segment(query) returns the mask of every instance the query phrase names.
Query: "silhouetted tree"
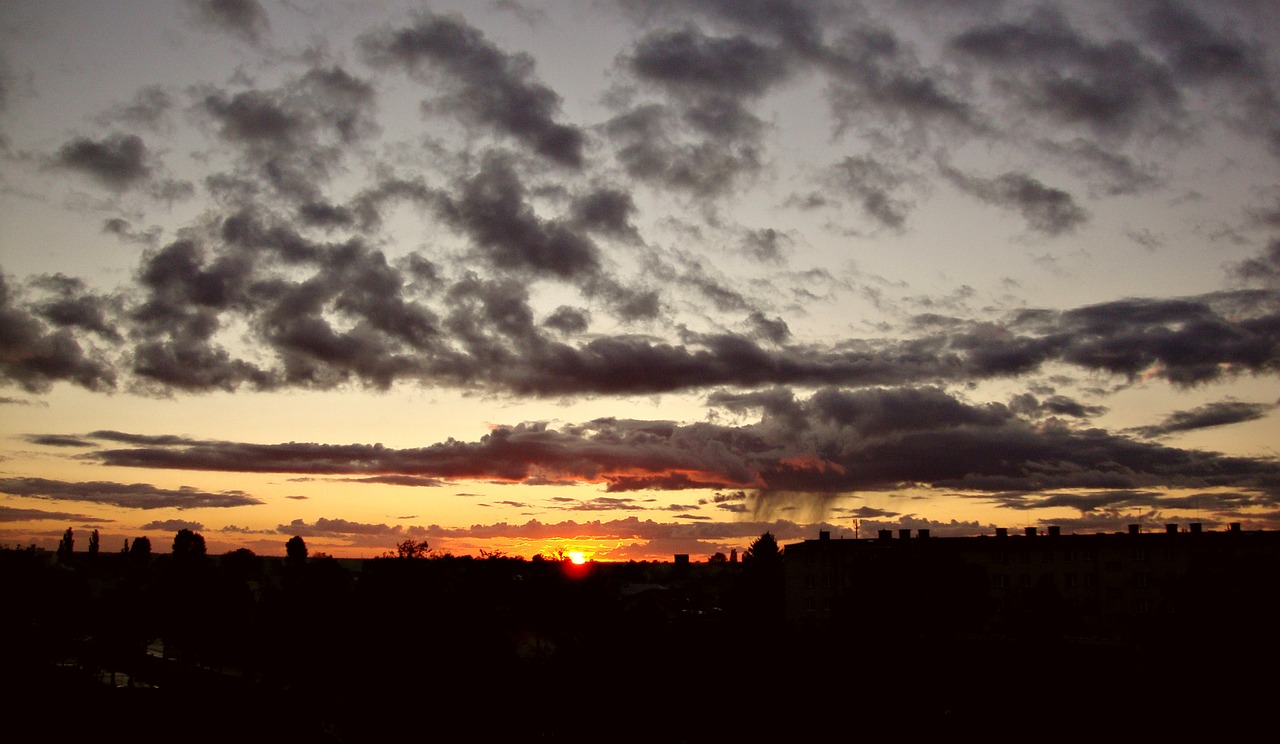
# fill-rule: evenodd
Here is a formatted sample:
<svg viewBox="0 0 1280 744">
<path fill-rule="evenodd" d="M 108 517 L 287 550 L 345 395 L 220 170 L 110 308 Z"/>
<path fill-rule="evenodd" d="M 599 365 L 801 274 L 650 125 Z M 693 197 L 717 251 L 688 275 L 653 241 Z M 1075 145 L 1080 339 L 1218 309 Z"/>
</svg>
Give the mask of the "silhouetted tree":
<svg viewBox="0 0 1280 744">
<path fill-rule="evenodd" d="M 152 548 L 149 538 L 145 536 L 136 537 L 128 549 L 130 554 L 144 559 L 150 555 Z"/>
<path fill-rule="evenodd" d="M 91 534 L 88 546 L 88 553 L 91 555 L 98 555 L 100 548 L 100 538 L 98 530 L 96 528 Z"/>
<path fill-rule="evenodd" d="M 60 561 L 68 560 L 74 549 L 74 537 L 72 528 L 68 527 L 60 541 L 57 550 L 57 555 Z"/>
<path fill-rule="evenodd" d="M 295 535 L 286 542 L 286 557 L 288 562 L 292 564 L 299 564 L 306 562 L 308 555 L 308 549 L 302 537 Z"/>
<path fill-rule="evenodd" d="M 172 552 L 175 556 L 196 557 L 206 555 L 206 546 L 204 537 L 200 534 L 184 527 L 176 533 L 172 547 Z"/>
<path fill-rule="evenodd" d="M 429 557 L 430 551 L 427 540 L 418 541 L 411 538 L 398 543 L 394 551 L 389 551 L 386 556 L 404 559 L 417 559 Z"/>
<path fill-rule="evenodd" d="M 781 564 L 781 552 L 775 537 L 769 532 L 765 532 L 750 545 L 743 555 L 743 563 L 750 563 L 756 562 L 758 567 L 772 567 Z"/>
<path fill-rule="evenodd" d="M 727 556 L 722 552 L 717 552 L 709 558 L 708 562 L 712 564 L 724 564 L 728 562 Z"/>
<path fill-rule="evenodd" d="M 769 532 L 765 532 L 751 544 L 743 554 L 742 559 L 743 568 L 740 601 L 740 609 L 746 613 L 745 619 L 750 623 L 760 623 L 764 627 L 772 627 L 781 622 L 784 615 L 784 592 L 782 554 L 775 537 Z"/>
</svg>

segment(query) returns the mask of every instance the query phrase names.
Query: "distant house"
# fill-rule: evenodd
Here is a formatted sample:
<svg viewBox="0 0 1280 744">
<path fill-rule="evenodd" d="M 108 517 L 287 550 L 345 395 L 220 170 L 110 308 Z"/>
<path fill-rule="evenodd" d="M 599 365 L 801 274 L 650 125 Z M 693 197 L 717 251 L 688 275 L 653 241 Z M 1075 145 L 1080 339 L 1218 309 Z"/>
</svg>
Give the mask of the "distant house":
<svg viewBox="0 0 1280 744">
<path fill-rule="evenodd" d="M 1235 523 L 1226 531 L 1209 532 L 1194 523 L 1183 529 L 1172 523 L 1159 532 L 1142 532 L 1136 524 L 1123 533 L 1063 535 L 1055 526 L 1042 535 L 1035 527 L 1015 535 L 1002 528 L 993 536 L 931 538 L 928 531 L 882 530 L 875 539 L 830 539 L 829 533 L 785 547 L 785 613 L 790 626 L 807 631 L 859 629 L 900 635 L 949 633 L 1003 635 L 1035 634 L 1122 641 L 1141 635 L 1191 628 L 1229 627 L 1234 621 L 1256 622 L 1272 603 L 1268 597 L 1280 583 L 1280 532 L 1245 532 Z"/>
</svg>

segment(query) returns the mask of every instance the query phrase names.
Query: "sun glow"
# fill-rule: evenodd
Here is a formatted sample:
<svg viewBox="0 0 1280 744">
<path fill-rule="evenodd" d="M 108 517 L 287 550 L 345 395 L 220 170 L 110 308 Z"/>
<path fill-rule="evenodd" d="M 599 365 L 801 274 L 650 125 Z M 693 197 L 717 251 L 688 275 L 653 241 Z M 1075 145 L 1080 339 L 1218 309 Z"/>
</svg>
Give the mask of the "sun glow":
<svg viewBox="0 0 1280 744">
<path fill-rule="evenodd" d="M 586 557 L 582 551 L 569 551 L 566 555 L 571 562 L 576 565 L 583 565 L 586 561 Z"/>
</svg>

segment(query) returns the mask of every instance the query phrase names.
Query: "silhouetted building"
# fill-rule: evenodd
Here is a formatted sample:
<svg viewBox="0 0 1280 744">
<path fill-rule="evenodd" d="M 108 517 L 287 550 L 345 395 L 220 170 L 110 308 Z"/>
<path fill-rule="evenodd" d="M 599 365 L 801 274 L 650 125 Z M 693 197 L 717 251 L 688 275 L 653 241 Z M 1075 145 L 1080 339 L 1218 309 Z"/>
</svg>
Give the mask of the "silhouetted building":
<svg viewBox="0 0 1280 744">
<path fill-rule="evenodd" d="M 1020 536 L 1000 527 L 994 536 L 931 538 L 927 532 L 880 530 L 876 539 L 832 539 L 825 530 L 815 539 L 784 547 L 786 617 L 793 629 L 870 630 L 906 635 L 961 634 L 1007 636 L 1039 635 L 1125 641 L 1146 634 L 1257 618 L 1259 612 L 1270 614 L 1268 595 L 1280 581 L 1280 532 L 1244 532 L 1234 523 L 1227 531 L 1208 532 L 1195 522 L 1184 529 L 1173 523 L 1158 532 L 1142 532 L 1136 524 L 1121 533 L 1065 535 L 1051 525 L 1045 535 L 1030 527 Z"/>
</svg>

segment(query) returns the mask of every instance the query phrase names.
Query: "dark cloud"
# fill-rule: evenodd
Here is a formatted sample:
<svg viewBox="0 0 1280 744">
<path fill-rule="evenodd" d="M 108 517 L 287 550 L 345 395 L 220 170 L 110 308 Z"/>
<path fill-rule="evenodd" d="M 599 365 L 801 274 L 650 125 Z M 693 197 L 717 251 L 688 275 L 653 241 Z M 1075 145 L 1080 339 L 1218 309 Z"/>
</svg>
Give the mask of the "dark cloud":
<svg viewBox="0 0 1280 744">
<path fill-rule="evenodd" d="M 1249 510 L 1274 506 L 1276 497 L 1266 494 L 1221 491 L 1171 495 L 1163 491 L 1135 489 L 1114 489 L 1116 490 L 1030 494 L 1014 492 L 995 495 L 992 499 L 1002 507 L 1024 512 L 1043 509 L 1068 508 L 1079 510 L 1080 520 L 1051 520 L 1056 524 L 1077 530 L 1092 529 L 1120 529 L 1135 524 L 1163 529 L 1170 520 L 1167 514 L 1175 510 L 1182 510 L 1195 515 L 1192 521 L 1226 522 Z"/>
<path fill-rule="evenodd" d="M 389 263 L 385 255 L 357 241 L 317 244 L 267 215 L 246 210 L 224 220 L 210 250 L 201 242 L 182 239 L 146 256 L 138 279 L 148 293 L 132 314 L 139 329 L 145 331 L 134 352 L 136 374 L 151 381 L 182 389 L 233 388 L 246 384 L 265 389 L 283 385 L 329 387 L 353 380 L 384 389 L 398 378 L 422 375 L 424 362 L 415 355 L 438 348 L 439 325 L 434 313 L 417 301 L 415 286 L 426 279 L 430 261 L 407 259 L 404 272 Z M 258 340 L 275 355 L 272 368 L 233 357 L 217 338 L 225 323 L 238 319 L 247 322 Z"/>
<path fill-rule="evenodd" d="M 177 532 L 185 529 L 193 531 L 200 531 L 205 529 L 204 525 L 199 522 L 175 519 L 153 521 L 143 525 L 140 529 L 145 531 L 152 530 L 160 530 L 173 532 Z"/>
<path fill-rule="evenodd" d="M 639 78 L 676 89 L 685 89 L 735 98 L 759 96 L 788 76 L 789 70 L 785 55 L 775 49 L 756 42 L 744 36 L 722 37 L 709 36 L 692 27 L 687 26 L 681 29 L 655 31 L 640 39 L 628 61 L 631 71 Z"/>
<path fill-rule="evenodd" d="M 170 93 L 160 86 L 152 85 L 138 90 L 131 101 L 112 107 L 96 119 L 101 125 L 108 126 L 119 123 L 134 127 L 141 127 L 154 131 L 160 131 L 167 122 L 170 112 L 175 108 L 175 103 Z"/>
<path fill-rule="evenodd" d="M 87 435 L 88 438 L 138 445 L 159 446 L 173 446 L 194 443 L 199 440 L 193 440 L 186 437 L 171 435 L 144 435 L 108 430 L 98 430 Z"/>
<path fill-rule="evenodd" d="M 705 132 L 691 140 L 685 137 L 680 121 L 666 107 L 656 104 L 646 104 L 625 112 L 606 122 L 604 130 L 617 147 L 616 156 L 629 175 L 640 180 L 684 191 L 702 198 L 712 198 L 731 193 L 755 176 L 762 168 L 762 154 L 759 146 L 752 140 L 744 141 L 717 138 Z"/>
<path fill-rule="evenodd" d="M 57 447 L 92 447 L 96 445 L 91 441 L 80 437 L 63 435 L 34 435 L 27 437 L 27 440 L 34 444 Z"/>
<path fill-rule="evenodd" d="M 1268 293 L 1241 292 L 1212 295 L 1199 298 L 1156 300 L 1123 300 L 1074 309 L 1059 315 L 1050 336 L 1043 339 L 1057 345 L 1063 360 L 1082 367 L 1134 377 L 1147 372 L 1179 385 L 1193 385 L 1221 379 L 1241 371 L 1257 373 L 1277 370 L 1280 323 L 1275 296 Z"/>
<path fill-rule="evenodd" d="M 804 57 L 819 54 L 822 48 L 823 30 L 833 19 L 836 6 L 821 2 L 809 2 L 805 0 L 620 0 L 620 5 L 647 20 L 663 17 L 684 22 L 693 14 L 734 29 L 772 40 L 793 54 Z"/>
<path fill-rule="evenodd" d="M 639 236 L 636 228 L 631 221 L 636 212 L 636 205 L 630 193 L 622 190 L 610 188 L 598 188 L 576 197 L 571 210 L 574 221 L 585 229 L 602 234 L 630 240 L 637 240 Z"/>
<path fill-rule="evenodd" d="M 107 187 L 119 190 L 129 188 L 147 180 L 152 171 L 146 146 L 142 139 L 136 135 L 112 134 L 98 141 L 83 137 L 74 139 L 62 146 L 55 155 L 55 162 L 62 167 L 81 172 Z"/>
<path fill-rule="evenodd" d="M 1131 41 L 1094 41 L 1070 25 L 1062 15 L 1047 6 L 1035 10 L 1025 20 L 994 23 L 969 29 L 951 39 L 951 49 L 964 57 L 990 66 L 994 76 L 990 91 L 1024 112 L 1042 116 L 1058 124 L 1082 125 L 1099 134 L 1125 137 L 1140 127 L 1145 133 L 1176 129 L 1183 123 L 1182 95 L 1169 68 Z"/>
<path fill-rule="evenodd" d="M 373 86 L 338 66 L 314 68 L 274 89 L 266 90 L 253 89 L 231 93 L 215 89 L 206 92 L 200 102 L 200 109 L 215 123 L 222 138 L 239 149 L 245 168 L 278 193 L 303 203 L 320 201 L 319 188 L 341 164 L 353 145 L 379 131 L 374 119 L 375 97 Z"/>
<path fill-rule="evenodd" d="M 1216 28 L 1205 18 L 1180 1 L 1150 3 L 1139 23 L 1149 38 L 1161 48 L 1172 67 L 1182 76 L 1196 82 L 1219 84 L 1223 82 L 1256 80 L 1264 74 L 1265 66 L 1261 49 L 1236 35 L 1237 29 L 1229 30 Z"/>
<path fill-rule="evenodd" d="M 1106 413 L 1108 409 L 1104 406 L 1095 406 L 1087 405 L 1067 396 L 1061 395 L 1051 395 L 1043 400 L 1038 399 L 1030 393 L 1026 393 L 1014 397 L 1009 404 L 1012 410 L 1022 416 L 1032 418 L 1042 416 L 1065 416 L 1082 419 L 1094 417 Z"/>
<path fill-rule="evenodd" d="M 1238 263 L 1232 267 L 1232 272 L 1239 278 L 1247 282 L 1257 282 L 1267 286 L 1280 287 L 1280 239 L 1275 239 L 1270 242 L 1264 251 L 1257 256 Z"/>
<path fill-rule="evenodd" d="M 509 160 L 499 155 L 491 155 L 484 160 L 481 170 L 462 184 L 458 198 L 446 198 L 443 208 L 444 216 L 470 235 L 483 257 L 496 268 L 570 280 L 597 275 L 601 271 L 599 250 L 596 245 L 566 222 L 541 219 L 527 203 L 524 186 Z"/>
<path fill-rule="evenodd" d="M 1135 194 L 1156 188 L 1163 184 L 1155 166 L 1138 162 L 1130 156 L 1118 151 L 1105 148 L 1095 142 L 1077 138 L 1065 143 L 1047 142 L 1041 144 L 1047 152 L 1060 158 L 1065 165 L 1088 182 L 1091 195 L 1105 197 Z"/>
<path fill-rule="evenodd" d="M 769 263 L 781 263 L 784 259 L 785 247 L 789 241 L 786 235 L 772 228 L 762 228 L 749 231 L 744 235 L 742 242 L 743 251 L 749 256 L 759 261 Z"/>
<path fill-rule="evenodd" d="M 590 314 L 583 309 L 561 306 L 554 311 L 543 321 L 543 325 L 566 334 L 576 334 L 585 332 L 589 328 L 590 320 Z"/>
<path fill-rule="evenodd" d="M 108 390 L 115 387 L 117 376 L 110 364 L 93 351 L 85 348 L 68 326 L 50 330 L 46 323 L 21 304 L 0 272 L 0 377 L 32 393 L 46 392 L 55 382 L 68 381 L 90 390 Z M 46 307 L 56 318 L 59 314 L 54 308 Z"/>
<path fill-rule="evenodd" d="M 1088 221 L 1088 213 L 1076 203 L 1070 193 L 1046 185 L 1025 173 L 1009 172 L 990 179 L 969 175 L 947 166 L 942 166 L 942 174 L 959 189 L 989 204 L 1019 211 L 1032 230 L 1050 236 L 1071 232 Z"/>
<path fill-rule="evenodd" d="M 57 274 L 37 277 L 33 280 L 33 286 L 40 288 L 52 296 L 34 305 L 34 311 L 47 322 L 56 327 L 74 328 L 90 332 L 109 342 L 121 342 L 123 338 L 117 329 L 115 317 L 119 312 L 118 304 L 115 300 L 95 294 L 79 279 Z"/>
<path fill-rule="evenodd" d="M 270 26 L 268 14 L 257 0 L 187 0 L 195 12 L 197 21 L 210 28 L 231 34 L 251 44 L 258 44 L 269 32 Z"/>
<path fill-rule="evenodd" d="M 789 327 L 781 317 L 769 318 L 765 317 L 763 313 L 756 311 L 750 314 L 748 321 L 754 336 L 771 342 L 780 344 L 787 340 L 791 334 Z"/>
<path fill-rule="evenodd" d="M 1157 424 L 1134 428 L 1134 432 L 1145 437 L 1159 437 L 1180 432 L 1189 431 L 1259 420 L 1267 416 L 1277 407 L 1275 403 L 1253 403 L 1230 400 L 1225 400 L 1203 405 L 1191 410 L 1176 411 L 1170 414 Z"/>
<path fill-rule="evenodd" d="M 167 489 L 141 483 L 127 484 L 102 481 L 76 482 L 30 477 L 0 478 L 0 492 L 12 495 L 62 501 L 88 502 L 134 509 L 175 508 L 179 510 L 201 508 L 222 508 L 262 504 L 262 501 L 239 491 L 207 492 L 192 488 Z"/>
<path fill-rule="evenodd" d="M 295 535 L 305 537 L 341 537 L 359 540 L 366 538 L 376 538 L 387 539 L 420 534 L 420 528 L 406 528 L 401 525 L 394 525 L 362 523 L 341 519 L 331 519 L 320 517 L 312 525 L 299 518 L 287 524 L 278 525 L 276 532 L 280 534 Z"/>
<path fill-rule="evenodd" d="M 304 127 L 305 123 L 299 113 L 290 110 L 271 94 L 263 91 L 251 90 L 228 96 L 223 93 L 210 94 L 203 102 L 204 109 L 221 125 L 221 135 L 228 140 L 249 143 L 262 143 L 271 148 L 293 149 L 296 145 L 295 139 Z"/>
<path fill-rule="evenodd" d="M 996 493 L 1037 493 L 1058 489 L 1234 488 L 1263 492 L 1280 483 L 1280 464 L 1264 458 L 1228 457 L 1214 453 L 1168 447 L 1094 429 L 1073 429 L 1059 423 L 1033 424 L 1002 404 L 971 405 L 937 388 L 874 388 L 857 391 L 825 387 L 804 400 L 778 389 L 766 397 L 720 396 L 712 401 L 742 411 L 758 408 L 762 413 L 758 424 L 728 426 L 602 419 L 556 431 L 540 423 L 501 428 L 473 443 L 450 441 L 415 449 L 394 450 L 376 445 L 252 444 L 221 442 L 99 451 L 91 457 L 111 466 L 321 474 L 370 474 L 515 482 L 574 482 L 603 484 L 611 494 L 646 489 L 733 488 L 707 503 L 740 503 L 745 492 L 772 499 L 774 494 L 793 494 L 822 501 L 835 494 L 920 487 Z"/>
<path fill-rule="evenodd" d="M 942 71 L 926 69 L 919 64 L 909 48 L 889 29 L 863 25 L 847 32 L 825 52 L 822 65 L 834 81 L 829 100 L 840 128 L 880 131 L 886 126 L 901 126 L 916 140 L 926 132 L 940 133 L 947 132 L 976 133 L 986 131 L 986 126 L 961 90 L 955 88 Z"/>
<path fill-rule="evenodd" d="M 863 212 L 881 226 L 900 230 L 905 225 L 907 214 L 913 205 L 901 196 L 897 195 L 906 180 L 904 176 L 870 156 L 852 157 L 846 158 L 832 168 L 832 185 L 856 199 Z"/>
<path fill-rule="evenodd" d="M 584 163 L 585 136 L 580 129 L 554 121 L 561 103 L 560 95 L 533 79 L 533 60 L 525 54 L 508 54 L 493 44 L 478 30 L 457 18 L 423 13 L 411 27 L 368 34 L 362 38 L 361 47 L 368 62 L 378 68 L 399 67 L 419 77 L 426 67 L 442 73 L 453 88 L 452 94 L 434 107 L 462 116 L 467 121 L 487 125 L 522 142 L 547 159 L 572 168 L 580 168 Z"/>
<path fill-rule="evenodd" d="M 60 522 L 99 523 L 109 522 L 113 520 L 96 518 L 74 513 L 46 511 L 34 509 L 11 507 L 0 505 L 0 523 L 10 522 L 47 521 L 51 520 Z"/>
<path fill-rule="evenodd" d="M 389 475 L 385 476 L 375 476 L 367 478 L 355 479 L 351 482 L 368 483 L 415 487 L 437 487 L 446 485 L 446 482 L 439 479 L 399 475 Z"/>
</svg>

